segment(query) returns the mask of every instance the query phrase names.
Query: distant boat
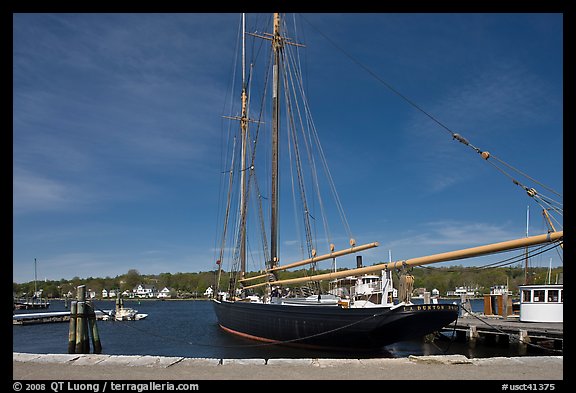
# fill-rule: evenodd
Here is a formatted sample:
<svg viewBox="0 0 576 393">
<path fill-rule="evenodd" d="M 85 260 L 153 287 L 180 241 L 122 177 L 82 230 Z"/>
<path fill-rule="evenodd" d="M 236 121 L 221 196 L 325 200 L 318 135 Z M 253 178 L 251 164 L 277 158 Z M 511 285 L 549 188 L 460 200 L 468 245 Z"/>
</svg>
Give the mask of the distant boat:
<svg viewBox="0 0 576 393">
<path fill-rule="evenodd" d="M 148 315 L 148 314 L 139 313 L 138 310 L 130 308 L 121 308 L 121 309 L 113 311 L 111 317 L 112 315 L 112 318 L 118 321 L 137 320 L 145 319 Z"/>
<path fill-rule="evenodd" d="M 510 296 L 512 295 L 512 291 L 509 290 L 507 284 L 503 284 L 501 285 L 495 285 L 490 287 L 490 295 L 501 295 L 506 294 Z"/>
<path fill-rule="evenodd" d="M 113 319 L 117 321 L 123 321 L 138 320 L 145 319 L 149 314 L 140 313 L 135 309 L 127 307 L 124 307 L 124 302 L 120 295 L 116 301 L 116 307 L 114 310 L 110 310 L 107 317 L 102 319 L 107 320 Z"/>
<path fill-rule="evenodd" d="M 50 303 L 47 298 L 42 298 L 43 290 L 38 290 L 37 285 L 37 260 L 38 259 L 34 258 L 34 292 L 31 297 L 27 296 L 17 298 L 15 295 L 13 298 L 13 310 L 32 309 L 49 309 Z"/>
</svg>

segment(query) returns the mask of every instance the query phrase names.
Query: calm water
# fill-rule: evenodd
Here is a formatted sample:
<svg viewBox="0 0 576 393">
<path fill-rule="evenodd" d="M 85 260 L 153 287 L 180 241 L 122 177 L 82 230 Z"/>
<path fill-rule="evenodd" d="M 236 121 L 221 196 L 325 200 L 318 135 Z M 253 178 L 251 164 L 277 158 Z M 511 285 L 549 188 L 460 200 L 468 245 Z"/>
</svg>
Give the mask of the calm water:
<svg viewBox="0 0 576 393">
<path fill-rule="evenodd" d="M 315 358 L 378 357 L 400 358 L 414 355 L 462 354 L 470 358 L 501 356 L 519 356 L 515 346 L 478 345 L 470 349 L 466 343 L 437 340 L 433 343 L 425 343 L 421 340 L 401 342 L 383 348 L 377 352 L 365 353 L 316 351 L 288 348 L 275 345 L 264 344 L 231 335 L 219 329 L 211 301 L 189 301 L 125 300 L 125 306 L 137 309 L 141 313 L 148 313 L 148 318 L 137 321 L 98 321 L 97 324 L 103 349 L 102 353 L 122 355 L 150 355 L 217 358 Z M 31 353 L 67 353 L 69 323 L 50 323 L 46 324 L 13 326 L 13 351 Z M 95 301 L 95 308 L 105 310 L 114 308 L 114 301 Z M 63 301 L 51 301 L 49 311 L 67 311 Z M 472 311 L 482 311 L 482 300 L 472 300 Z"/>
</svg>

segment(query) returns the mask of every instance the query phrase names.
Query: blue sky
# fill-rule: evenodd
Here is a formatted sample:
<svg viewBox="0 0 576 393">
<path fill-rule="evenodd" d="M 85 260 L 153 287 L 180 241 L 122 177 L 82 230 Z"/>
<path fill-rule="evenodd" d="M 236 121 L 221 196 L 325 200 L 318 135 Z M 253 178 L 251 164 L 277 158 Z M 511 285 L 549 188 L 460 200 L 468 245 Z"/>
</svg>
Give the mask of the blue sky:
<svg viewBox="0 0 576 393">
<path fill-rule="evenodd" d="M 34 280 L 34 257 L 38 262 L 38 278 L 113 277 L 133 269 L 146 274 L 206 271 L 214 269 L 220 166 L 220 138 L 225 101 L 228 96 L 240 14 L 68 14 L 28 13 L 13 15 L 13 281 L 24 282 Z M 301 36 L 306 39 L 306 76 L 312 114 L 349 222 L 358 243 L 379 242 L 381 246 L 364 254 L 365 265 L 388 260 L 389 249 L 394 260 L 415 257 L 522 237 L 526 234 L 526 210 L 530 206 L 530 236 L 547 231 L 539 207 L 517 185 L 470 149 L 452 139 L 448 133 L 389 90 L 320 35 L 317 30 L 456 133 L 563 195 L 563 15 L 554 13 L 304 14 Z M 563 264 L 556 252 L 536 257 L 533 265 Z M 442 264 L 480 265 L 504 258 L 500 255 Z M 517 179 L 562 202 L 560 198 L 514 174 Z M 354 266 L 353 256 L 338 265 Z"/>
</svg>

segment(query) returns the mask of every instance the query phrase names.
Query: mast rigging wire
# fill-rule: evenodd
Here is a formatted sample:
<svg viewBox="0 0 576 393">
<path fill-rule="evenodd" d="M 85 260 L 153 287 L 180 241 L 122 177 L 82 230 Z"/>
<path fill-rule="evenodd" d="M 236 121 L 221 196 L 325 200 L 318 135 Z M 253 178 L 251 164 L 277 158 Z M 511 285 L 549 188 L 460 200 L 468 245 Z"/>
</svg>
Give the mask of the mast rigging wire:
<svg viewBox="0 0 576 393">
<path fill-rule="evenodd" d="M 354 63 L 366 72 L 376 80 L 407 103 L 430 119 L 447 132 L 455 139 L 464 144 L 470 147 L 478 153 L 487 161 L 491 158 L 506 166 L 510 169 L 516 172 L 561 197 L 559 193 L 539 182 L 521 171 L 506 163 L 500 159 L 487 152 L 481 150 L 473 145 L 467 140 L 459 134 L 455 132 L 442 122 L 415 102 L 401 92 L 353 56 L 346 51 L 333 40 L 315 26 L 301 14 L 302 19 L 306 22 L 332 45 L 341 52 Z M 507 172 L 497 166 L 496 164 L 489 161 L 494 167 L 504 174 L 512 179 L 514 183 L 522 187 L 532 197 L 539 195 L 533 188 L 528 188 L 508 174 Z M 545 205 L 552 206 L 552 200 L 543 200 Z M 558 208 L 559 212 L 563 209 Z M 554 210 L 557 211 L 556 207 Z"/>
</svg>

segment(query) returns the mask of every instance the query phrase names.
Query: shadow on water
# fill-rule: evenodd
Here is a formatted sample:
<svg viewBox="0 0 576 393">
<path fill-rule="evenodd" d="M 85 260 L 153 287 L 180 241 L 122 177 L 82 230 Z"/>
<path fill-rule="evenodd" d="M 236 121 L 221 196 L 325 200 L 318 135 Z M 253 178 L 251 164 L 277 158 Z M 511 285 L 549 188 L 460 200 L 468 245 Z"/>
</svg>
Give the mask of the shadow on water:
<svg viewBox="0 0 576 393">
<path fill-rule="evenodd" d="M 461 354 L 471 358 L 501 356 L 517 356 L 516 349 L 512 343 L 507 347 L 483 345 L 472 348 L 466 344 L 451 340 L 451 334 L 447 333 L 432 342 L 421 340 L 406 341 L 387 346 L 375 351 L 324 351 L 290 347 L 258 342 L 231 335 L 219 328 L 211 303 L 207 301 L 189 301 L 125 300 L 125 306 L 137 309 L 141 313 L 149 314 L 147 318 L 139 321 L 98 321 L 97 324 L 104 354 L 121 355 L 150 355 L 207 358 L 397 358 L 419 355 Z M 31 353 L 67 353 L 69 323 L 48 323 L 46 324 L 13 326 L 13 351 Z M 95 309 L 109 310 L 114 308 L 114 301 L 94 301 Z M 50 311 L 67 311 L 64 301 L 51 301 Z"/>
</svg>

